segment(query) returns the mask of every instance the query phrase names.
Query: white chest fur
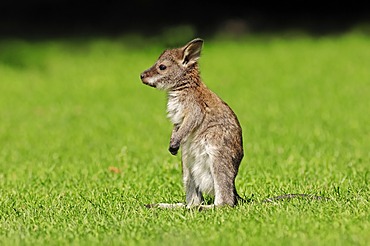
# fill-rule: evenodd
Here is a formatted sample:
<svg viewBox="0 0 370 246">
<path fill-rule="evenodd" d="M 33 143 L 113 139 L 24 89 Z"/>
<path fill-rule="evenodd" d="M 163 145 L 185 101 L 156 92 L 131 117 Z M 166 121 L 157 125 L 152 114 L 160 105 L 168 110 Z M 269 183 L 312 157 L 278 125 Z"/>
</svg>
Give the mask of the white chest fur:
<svg viewBox="0 0 370 246">
<path fill-rule="evenodd" d="M 178 125 L 182 123 L 184 116 L 184 108 L 182 104 L 180 102 L 177 92 L 170 92 L 168 96 L 167 109 L 168 117 L 174 125 Z"/>
</svg>

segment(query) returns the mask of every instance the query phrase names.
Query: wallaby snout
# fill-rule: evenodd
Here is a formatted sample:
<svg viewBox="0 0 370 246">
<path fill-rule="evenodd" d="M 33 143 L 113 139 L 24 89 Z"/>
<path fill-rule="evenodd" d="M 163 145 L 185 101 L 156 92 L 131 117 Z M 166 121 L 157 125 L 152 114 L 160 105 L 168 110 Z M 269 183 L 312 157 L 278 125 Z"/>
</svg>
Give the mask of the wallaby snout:
<svg viewBox="0 0 370 246">
<path fill-rule="evenodd" d="M 152 77 L 150 75 L 150 69 L 152 68 L 148 69 L 141 73 L 140 76 L 141 79 L 144 84 L 155 88 L 156 86 L 153 79 L 151 79 Z"/>
</svg>

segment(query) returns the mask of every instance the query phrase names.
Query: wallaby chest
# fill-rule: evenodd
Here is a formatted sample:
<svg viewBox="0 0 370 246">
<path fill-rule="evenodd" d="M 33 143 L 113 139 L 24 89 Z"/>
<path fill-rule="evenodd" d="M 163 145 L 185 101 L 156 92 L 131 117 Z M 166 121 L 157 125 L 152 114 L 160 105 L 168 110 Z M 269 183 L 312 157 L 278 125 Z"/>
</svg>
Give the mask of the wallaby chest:
<svg viewBox="0 0 370 246">
<path fill-rule="evenodd" d="M 167 107 L 167 115 L 168 117 L 174 125 L 180 125 L 182 122 L 184 118 L 185 114 L 185 110 L 184 110 L 186 106 L 184 102 L 185 101 L 183 97 L 180 92 L 169 92 L 168 96 Z"/>
</svg>

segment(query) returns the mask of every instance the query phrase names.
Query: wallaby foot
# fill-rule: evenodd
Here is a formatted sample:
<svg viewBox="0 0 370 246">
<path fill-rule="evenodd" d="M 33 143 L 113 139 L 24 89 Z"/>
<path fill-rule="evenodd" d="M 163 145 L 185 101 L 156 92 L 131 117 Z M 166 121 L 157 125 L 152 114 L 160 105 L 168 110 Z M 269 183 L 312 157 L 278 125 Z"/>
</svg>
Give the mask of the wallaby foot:
<svg viewBox="0 0 370 246">
<path fill-rule="evenodd" d="M 189 209 L 195 209 L 199 211 L 214 209 L 217 207 L 213 204 L 209 205 L 202 205 L 204 204 L 200 205 L 187 207 Z"/>
<path fill-rule="evenodd" d="M 209 205 L 197 205 L 187 206 L 186 204 L 182 203 L 158 203 L 154 204 L 146 204 L 145 207 L 150 208 L 170 209 L 186 208 L 190 210 L 197 210 L 199 211 L 208 210 L 216 208 L 217 207 L 213 204 Z"/>
<path fill-rule="evenodd" d="M 185 208 L 186 205 L 183 203 L 158 203 L 154 204 L 150 204 L 144 205 L 148 208 L 155 208 L 172 209 L 181 208 Z"/>
</svg>

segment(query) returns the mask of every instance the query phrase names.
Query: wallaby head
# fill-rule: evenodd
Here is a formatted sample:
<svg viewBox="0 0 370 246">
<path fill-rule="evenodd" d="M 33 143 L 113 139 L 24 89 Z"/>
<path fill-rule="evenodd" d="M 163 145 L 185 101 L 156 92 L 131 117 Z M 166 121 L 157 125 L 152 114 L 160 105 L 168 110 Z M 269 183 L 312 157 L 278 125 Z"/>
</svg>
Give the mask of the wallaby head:
<svg viewBox="0 0 370 246">
<path fill-rule="evenodd" d="M 203 43 L 203 39 L 196 38 L 188 43 L 184 46 L 180 48 L 172 49 L 168 49 L 163 52 L 160 56 L 155 64 L 151 67 L 143 72 L 140 76 L 143 83 L 161 90 L 169 91 L 175 89 L 180 86 L 182 86 L 184 82 L 184 78 L 190 75 L 195 76 L 198 74 L 197 60 L 199 59 Z"/>
</svg>

